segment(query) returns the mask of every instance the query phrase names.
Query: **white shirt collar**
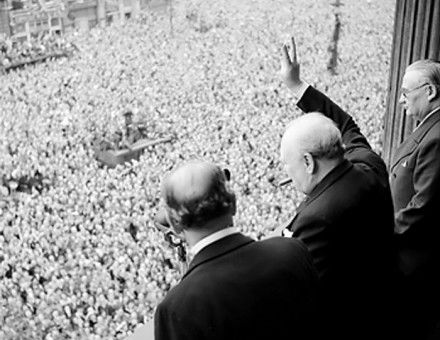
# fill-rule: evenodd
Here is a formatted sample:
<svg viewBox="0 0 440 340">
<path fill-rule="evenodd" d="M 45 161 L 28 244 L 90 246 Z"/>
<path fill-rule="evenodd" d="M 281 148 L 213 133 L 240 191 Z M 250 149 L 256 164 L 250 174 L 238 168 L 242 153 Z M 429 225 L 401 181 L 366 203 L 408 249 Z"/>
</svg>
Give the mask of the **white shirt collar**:
<svg viewBox="0 0 440 340">
<path fill-rule="evenodd" d="M 192 258 L 203 249 L 209 245 L 219 240 L 228 236 L 239 232 L 237 228 L 235 227 L 229 227 L 220 230 L 209 235 L 199 241 L 190 249 L 189 254 Z"/>
<path fill-rule="evenodd" d="M 417 126 L 414 130 L 414 131 L 418 128 L 430 117 L 435 113 L 439 111 L 440 110 L 440 106 L 436 108 L 427 115 Z"/>
</svg>

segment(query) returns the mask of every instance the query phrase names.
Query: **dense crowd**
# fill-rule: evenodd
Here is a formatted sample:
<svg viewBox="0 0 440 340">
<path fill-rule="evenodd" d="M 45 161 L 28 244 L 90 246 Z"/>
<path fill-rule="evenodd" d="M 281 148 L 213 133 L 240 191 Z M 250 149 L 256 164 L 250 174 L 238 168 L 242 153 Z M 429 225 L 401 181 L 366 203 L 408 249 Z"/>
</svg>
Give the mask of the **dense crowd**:
<svg viewBox="0 0 440 340">
<path fill-rule="evenodd" d="M 15 39 L 7 38 L 0 38 L 0 69 L 7 69 L 26 64 L 51 57 L 55 57 L 71 53 L 75 50 L 75 46 L 61 36 L 54 34 L 42 34 L 36 37 L 33 37 L 29 40 L 20 41 Z"/>
<path fill-rule="evenodd" d="M 153 217 L 160 203 L 159 192 L 161 179 L 168 170 L 185 160 L 196 158 L 210 160 L 231 170 L 233 187 L 238 196 L 237 225 L 245 234 L 260 238 L 292 214 L 301 197 L 290 187 L 278 188 L 277 183 L 286 176 L 279 162 L 280 137 L 287 123 L 299 113 L 288 90 L 282 85 L 278 75 L 281 44 L 294 33 L 298 42 L 303 78 L 327 93 L 355 117 L 374 148 L 380 153 L 388 78 L 393 21 L 394 1 L 345 1 L 343 6 L 335 7 L 327 1 L 248 0 L 239 2 L 184 0 L 174 3 L 172 25 L 167 14 L 144 13 L 138 20 L 92 30 L 89 34 L 70 37 L 81 52 L 68 59 L 58 59 L 1 76 L 0 86 L 0 339 L 123 339 L 138 325 L 150 319 L 155 307 L 167 290 L 179 280 L 181 269 L 175 250 L 168 246 L 162 234 L 154 228 Z M 172 142 L 149 147 L 138 161 L 108 169 L 99 165 L 94 159 L 93 142 L 123 129 L 125 110 L 133 110 L 136 120 L 143 121 L 151 140 L 172 133 L 175 137 Z M 328 72 L 329 51 L 336 11 L 342 23 L 338 51 L 336 74 Z M 19 179 L 41 179 L 38 190 L 30 186 L 26 193 L 17 189 Z"/>
</svg>

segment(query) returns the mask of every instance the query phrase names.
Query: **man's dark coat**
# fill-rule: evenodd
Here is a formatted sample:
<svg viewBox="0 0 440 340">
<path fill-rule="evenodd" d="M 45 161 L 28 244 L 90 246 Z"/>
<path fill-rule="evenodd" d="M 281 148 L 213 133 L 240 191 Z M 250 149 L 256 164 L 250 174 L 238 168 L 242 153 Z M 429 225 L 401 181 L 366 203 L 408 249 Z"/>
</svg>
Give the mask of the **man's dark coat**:
<svg viewBox="0 0 440 340">
<path fill-rule="evenodd" d="M 386 167 L 381 157 L 374 152 L 352 118 L 322 93 L 309 86 L 297 106 L 305 112 L 321 112 L 334 121 L 340 130 L 346 150 L 344 161 L 334 169 L 320 182 L 300 205 L 295 216 L 288 225 L 294 237 L 299 239 L 305 243 L 311 254 L 319 274 L 322 297 L 323 327 L 328 327 L 330 333 L 340 338 L 366 338 L 370 335 L 385 334 L 379 329 L 392 324 L 387 322 L 391 302 L 389 294 L 394 276 L 394 264 L 392 239 L 393 233 L 393 207 Z"/>
<path fill-rule="evenodd" d="M 440 208 L 440 112 L 435 112 L 424 121 L 397 149 L 390 167 L 390 179 L 395 211 L 395 237 L 397 241 L 398 261 L 400 270 L 404 278 L 404 283 L 400 299 L 406 301 L 405 308 L 408 320 L 403 321 L 414 328 L 407 333 L 414 332 L 413 338 L 425 339 L 423 332 L 438 332 L 435 338 L 440 337 L 440 313 L 439 309 L 440 301 Z M 438 329 L 433 331 L 429 328 Z"/>
<path fill-rule="evenodd" d="M 399 241 L 400 265 L 403 272 L 407 275 L 417 274 L 417 271 L 439 271 L 440 265 L 439 259 L 440 249 L 439 245 L 440 227 L 439 211 L 440 207 L 440 111 L 432 115 L 407 138 L 397 149 L 390 168 L 390 180 L 395 209 L 396 224 L 395 229 Z"/>
<path fill-rule="evenodd" d="M 314 307 L 317 279 L 317 275 L 305 246 L 296 240 L 277 237 L 258 242 L 241 234 L 232 234 L 208 246 L 195 256 L 181 282 L 171 290 L 157 308 L 155 316 L 155 340 L 217 340 L 234 339 L 238 340 L 273 339 L 290 339 L 295 332 L 295 339 L 306 339 L 305 333 L 311 334 L 311 329 L 307 326 L 313 319 L 312 313 Z"/>
</svg>

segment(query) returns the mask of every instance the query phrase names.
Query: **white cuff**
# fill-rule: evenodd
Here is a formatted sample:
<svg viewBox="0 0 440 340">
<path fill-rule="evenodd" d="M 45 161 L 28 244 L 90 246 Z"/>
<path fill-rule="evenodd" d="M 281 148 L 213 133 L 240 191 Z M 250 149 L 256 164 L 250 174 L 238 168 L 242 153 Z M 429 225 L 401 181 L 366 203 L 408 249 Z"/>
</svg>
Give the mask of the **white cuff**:
<svg viewBox="0 0 440 340">
<path fill-rule="evenodd" d="M 307 89 L 310 85 L 306 82 L 303 81 L 301 85 L 297 88 L 293 90 L 293 95 L 297 103 L 300 101 Z"/>
</svg>

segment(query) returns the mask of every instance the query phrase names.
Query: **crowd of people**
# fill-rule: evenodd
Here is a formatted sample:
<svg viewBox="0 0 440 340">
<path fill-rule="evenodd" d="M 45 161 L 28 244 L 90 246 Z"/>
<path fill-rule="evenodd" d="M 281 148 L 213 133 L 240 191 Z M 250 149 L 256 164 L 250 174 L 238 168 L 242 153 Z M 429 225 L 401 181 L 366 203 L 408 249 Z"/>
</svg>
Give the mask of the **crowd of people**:
<svg viewBox="0 0 440 340">
<path fill-rule="evenodd" d="M 0 38 L 0 68 L 3 70 L 7 70 L 52 57 L 57 57 L 62 55 L 66 55 L 73 52 L 75 48 L 75 46 L 58 34 L 46 34 L 48 33 L 36 36 L 32 36 L 30 40 L 21 41 L 7 37 Z"/>
<path fill-rule="evenodd" d="M 299 114 L 291 95 L 280 82 L 278 74 L 280 49 L 284 40 L 294 33 L 300 47 L 301 64 L 307 69 L 307 81 L 324 91 L 354 117 L 376 151 L 381 150 L 393 23 L 394 1 L 347 2 L 338 8 L 325 1 L 287 0 L 226 2 L 218 0 L 215 4 L 194 0 L 174 3 L 172 25 L 165 14 L 144 13 L 139 19 L 91 30 L 88 34 L 74 36 L 72 41 L 81 51 L 69 59 L 59 59 L 3 75 L 0 84 L 0 310 L 0 339 L 124 339 L 139 324 L 150 320 L 159 301 L 181 276 L 181 267 L 175 250 L 169 246 L 154 225 L 153 217 L 158 208 L 160 181 L 164 173 L 185 160 L 199 157 L 231 169 L 231 185 L 239 197 L 235 225 L 245 234 L 259 239 L 292 215 L 302 195 L 287 187 L 279 188 L 277 184 L 285 176 L 279 157 L 279 143 L 286 124 Z M 136 119 L 144 122 L 147 135 L 152 139 L 173 133 L 173 142 L 149 147 L 138 161 L 108 169 L 99 165 L 94 158 L 93 143 L 124 129 L 123 111 L 136 111 Z M 327 71 L 335 10 L 342 24 L 336 75 Z M 38 176 L 42 179 L 42 190 L 18 191 L 13 183 Z"/>
</svg>

